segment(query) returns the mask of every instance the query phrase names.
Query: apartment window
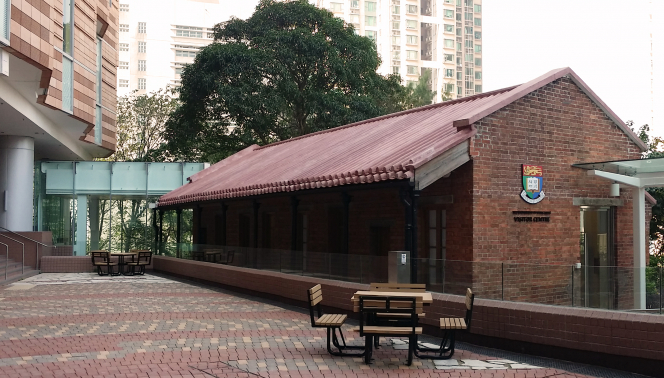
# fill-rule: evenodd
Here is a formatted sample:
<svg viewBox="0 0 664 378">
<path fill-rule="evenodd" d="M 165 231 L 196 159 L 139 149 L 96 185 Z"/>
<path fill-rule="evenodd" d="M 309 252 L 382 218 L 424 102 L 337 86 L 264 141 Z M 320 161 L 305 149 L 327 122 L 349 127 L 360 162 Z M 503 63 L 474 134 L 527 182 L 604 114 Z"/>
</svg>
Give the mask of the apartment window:
<svg viewBox="0 0 664 378">
<path fill-rule="evenodd" d="M 470 62 L 472 62 L 474 57 L 474 55 L 472 54 L 465 54 L 465 61 Z"/>
<path fill-rule="evenodd" d="M 146 32 L 146 23 L 144 22 L 139 22 L 138 25 L 138 33 L 141 34 L 145 34 Z"/>
<path fill-rule="evenodd" d="M 453 4 L 453 0 L 445 0 L 445 2 L 444 0 L 445 4 Z"/>
<path fill-rule="evenodd" d="M 457 58 L 456 56 L 456 61 L 457 65 L 461 65 L 462 63 L 462 59 L 459 55 Z"/>
<path fill-rule="evenodd" d="M 365 16 L 365 26 L 376 26 L 376 16 Z"/>
<path fill-rule="evenodd" d="M 454 10 L 450 10 L 446 9 L 445 11 L 444 9 L 444 17 L 447 18 L 454 18 Z"/>
<path fill-rule="evenodd" d="M 480 53 L 482 52 L 481 45 L 477 45 L 477 44 L 474 46 L 475 50 L 476 53 Z"/>
<path fill-rule="evenodd" d="M 128 52 L 129 50 L 129 44 L 127 43 L 120 43 L 120 50 L 121 52 L 125 51 L 123 52 Z"/>
<path fill-rule="evenodd" d="M 477 80 L 481 80 L 482 78 L 482 73 L 479 71 L 475 71 L 475 79 Z"/>
<path fill-rule="evenodd" d="M 481 36 L 482 34 L 481 32 L 477 32 L 477 31 L 473 34 L 475 34 L 475 39 L 477 40 L 481 40 Z"/>
<path fill-rule="evenodd" d="M 359 0 L 351 0 L 351 2 L 350 7 L 354 9 L 359 9 Z"/>
<path fill-rule="evenodd" d="M 416 66 L 408 65 L 407 68 L 407 74 L 410 75 L 417 75 L 418 73 L 418 67 Z"/>
<path fill-rule="evenodd" d="M 392 66 L 392 73 L 395 74 L 399 74 L 400 72 L 400 67 L 398 66 Z"/>
<path fill-rule="evenodd" d="M 406 20 L 406 28 L 409 29 L 417 29 L 417 20 Z"/>
<path fill-rule="evenodd" d="M 472 76 L 473 74 L 473 68 L 468 67 L 466 68 L 465 69 L 465 74 L 468 76 Z"/>
<path fill-rule="evenodd" d="M 456 15 L 456 17 L 455 17 L 457 21 L 461 22 L 462 20 L 462 14 L 459 12 L 457 12 Z"/>
<path fill-rule="evenodd" d="M 464 16 L 465 20 L 473 20 L 473 13 L 469 13 L 467 12 L 463 14 L 465 15 Z"/>
<path fill-rule="evenodd" d="M 400 51 L 393 51 L 392 54 L 392 59 L 395 60 L 399 60 L 400 58 Z"/>
<path fill-rule="evenodd" d="M 139 78 L 138 81 L 138 89 L 141 90 L 145 90 L 146 88 L 146 79 L 144 78 Z"/>
<path fill-rule="evenodd" d="M 129 25 L 127 24 L 120 24 L 120 32 L 129 32 Z"/>
<path fill-rule="evenodd" d="M 120 82 L 119 86 L 122 87 L 123 87 L 127 88 L 129 85 L 129 80 L 121 79 L 118 81 Z"/>
<path fill-rule="evenodd" d="M 463 75 L 461 71 L 457 71 L 456 76 L 457 80 L 463 80 Z"/>
<path fill-rule="evenodd" d="M 63 110 L 69 112 L 73 112 L 73 61 L 69 58 L 63 54 L 62 69 L 62 106 Z"/>
<path fill-rule="evenodd" d="M 475 4 L 474 7 L 474 12 L 477 13 L 481 13 L 481 5 L 479 4 Z"/>
<path fill-rule="evenodd" d="M 457 43 L 457 51 L 462 51 L 462 43 L 458 42 Z"/>
<path fill-rule="evenodd" d="M 330 7 L 332 12 L 342 12 L 343 10 L 342 6 L 344 5 L 341 3 L 330 3 Z"/>
<path fill-rule="evenodd" d="M 482 59 L 480 58 L 475 58 L 475 66 L 477 67 L 481 67 L 482 63 Z"/>
<path fill-rule="evenodd" d="M 444 31 L 447 33 L 454 33 L 454 25 L 449 24 L 445 24 L 444 27 Z"/>
<path fill-rule="evenodd" d="M 454 77 L 454 69 L 445 69 L 445 77 L 450 77 L 450 78 Z"/>
<path fill-rule="evenodd" d="M 126 62 L 120 61 L 119 64 L 119 69 L 128 69 L 128 62 Z"/>
<path fill-rule="evenodd" d="M 195 27 L 187 26 L 175 25 L 176 31 L 176 37 L 200 38 L 203 38 L 203 28 L 199 27 Z"/>
<path fill-rule="evenodd" d="M 0 0 L 0 43 L 6 45 L 10 45 L 10 25 L 11 23 L 10 18 L 11 0 Z"/>
<path fill-rule="evenodd" d="M 394 36 L 390 37 L 392 38 L 392 44 L 395 45 L 400 45 L 401 41 L 400 43 L 400 36 Z"/>
<path fill-rule="evenodd" d="M 357 14 L 351 14 L 350 17 L 350 23 L 353 23 L 358 24 L 360 21 L 359 15 Z"/>
<path fill-rule="evenodd" d="M 73 46 L 74 40 L 73 36 L 74 20 L 74 0 L 64 0 L 63 5 L 63 52 L 72 56 L 73 54 Z"/>
<path fill-rule="evenodd" d="M 397 21 L 393 21 L 392 24 L 392 29 L 396 30 L 400 29 L 400 22 Z"/>
<path fill-rule="evenodd" d="M 365 2 L 365 10 L 368 12 L 375 12 L 376 10 L 376 2 L 372 2 L 369 1 Z"/>
<path fill-rule="evenodd" d="M 407 44 L 417 45 L 418 43 L 418 36 L 414 35 L 407 35 Z"/>
<path fill-rule="evenodd" d="M 454 62 L 454 54 L 444 54 L 444 61 L 447 62 Z"/>
<path fill-rule="evenodd" d="M 444 42 L 444 47 L 447 48 L 452 48 L 453 50 L 455 41 L 451 39 L 445 39 Z"/>
<path fill-rule="evenodd" d="M 407 5 L 407 13 L 412 14 L 417 14 L 418 10 L 416 9 L 418 8 L 417 5 Z"/>
<path fill-rule="evenodd" d="M 473 90 L 474 88 L 474 83 L 470 81 L 466 81 L 468 82 L 465 82 L 465 88 L 468 90 Z"/>
<path fill-rule="evenodd" d="M 196 51 L 177 50 L 176 51 L 176 56 L 181 57 L 196 57 L 197 53 Z"/>
<path fill-rule="evenodd" d="M 119 4 L 119 8 L 120 12 L 129 12 L 129 4 Z"/>
<path fill-rule="evenodd" d="M 477 93 L 481 93 L 482 91 L 482 85 L 475 85 L 475 92 Z"/>
<path fill-rule="evenodd" d="M 473 48 L 473 41 L 471 40 L 466 40 L 465 43 L 464 42 L 466 48 Z"/>
<path fill-rule="evenodd" d="M 457 36 L 461 36 L 462 34 L 462 29 L 460 28 L 456 28 L 456 34 Z"/>
<path fill-rule="evenodd" d="M 445 83 L 444 86 L 444 92 L 447 93 L 453 93 L 454 91 L 454 84 L 449 83 Z"/>
<path fill-rule="evenodd" d="M 465 34 L 470 35 L 474 34 L 473 33 L 473 27 L 470 27 L 466 26 L 465 29 Z"/>
<path fill-rule="evenodd" d="M 398 5 L 393 5 L 392 8 L 392 14 L 400 14 L 400 6 Z"/>
<path fill-rule="evenodd" d="M 477 26 L 481 26 L 481 18 L 475 18 L 474 21 L 474 25 Z"/>
<path fill-rule="evenodd" d="M 145 70 L 146 72 L 146 60 L 139 60 L 138 63 L 138 71 L 144 72 Z"/>
<path fill-rule="evenodd" d="M 462 87 L 460 86 L 458 87 L 457 88 L 457 95 L 460 96 L 463 94 L 462 89 Z"/>
<path fill-rule="evenodd" d="M 364 35 L 370 39 L 375 42 L 377 38 L 377 31 L 366 30 Z"/>
<path fill-rule="evenodd" d="M 407 50 L 406 53 L 406 59 L 413 60 L 417 60 L 418 58 L 418 52 L 414 50 Z"/>
<path fill-rule="evenodd" d="M 146 46 L 146 42 L 139 41 L 138 44 L 138 52 L 141 53 L 146 53 L 147 48 Z"/>
<path fill-rule="evenodd" d="M 177 75 L 181 75 L 183 71 L 183 67 L 176 67 L 175 70 L 175 74 Z"/>
</svg>

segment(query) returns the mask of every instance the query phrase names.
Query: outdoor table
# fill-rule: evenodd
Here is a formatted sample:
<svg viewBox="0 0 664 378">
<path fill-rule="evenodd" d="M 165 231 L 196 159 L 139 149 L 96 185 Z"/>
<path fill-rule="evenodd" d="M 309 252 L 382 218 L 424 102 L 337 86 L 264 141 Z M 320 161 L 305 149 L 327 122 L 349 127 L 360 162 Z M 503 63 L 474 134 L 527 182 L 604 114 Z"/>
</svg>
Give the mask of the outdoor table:
<svg viewBox="0 0 664 378">
<path fill-rule="evenodd" d="M 124 275 L 124 270 L 123 266 L 126 265 L 125 258 L 126 257 L 131 256 L 133 262 L 134 257 L 138 254 L 135 252 L 113 252 L 109 255 L 113 256 L 117 256 L 118 258 L 118 273 Z"/>
<path fill-rule="evenodd" d="M 391 291 L 358 291 L 354 293 L 351 299 L 354 306 L 354 312 L 359 312 L 359 298 L 363 296 L 375 296 L 395 298 L 403 297 L 410 298 L 417 298 L 421 300 L 424 305 L 429 305 L 434 302 L 432 296 L 430 292 L 407 292 L 401 291 L 397 292 Z"/>
</svg>

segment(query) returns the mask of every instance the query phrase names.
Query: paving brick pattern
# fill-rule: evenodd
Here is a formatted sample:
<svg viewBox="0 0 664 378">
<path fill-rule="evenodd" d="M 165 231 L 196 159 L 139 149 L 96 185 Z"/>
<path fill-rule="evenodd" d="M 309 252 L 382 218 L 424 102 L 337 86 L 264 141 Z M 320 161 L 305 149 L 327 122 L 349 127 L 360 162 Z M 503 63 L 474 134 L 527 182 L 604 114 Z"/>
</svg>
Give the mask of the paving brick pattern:
<svg viewBox="0 0 664 378">
<path fill-rule="evenodd" d="M 413 366 L 405 366 L 404 340 L 383 340 L 381 348 L 376 351 L 374 365 L 365 365 L 361 358 L 329 356 L 325 346 L 325 330 L 310 328 L 308 315 L 302 311 L 222 290 L 150 276 L 133 280 L 123 277 L 100 280 L 91 274 L 69 275 L 43 274 L 0 289 L 0 377 L 254 377 L 431 377 L 545 377 L 583 376 L 563 369 L 543 368 L 513 361 L 511 366 L 502 355 L 483 354 L 463 349 L 456 351 L 455 360 L 444 363 L 415 359 Z M 351 343 L 360 343 L 360 339 L 353 339 L 350 326 L 345 329 Z"/>
</svg>

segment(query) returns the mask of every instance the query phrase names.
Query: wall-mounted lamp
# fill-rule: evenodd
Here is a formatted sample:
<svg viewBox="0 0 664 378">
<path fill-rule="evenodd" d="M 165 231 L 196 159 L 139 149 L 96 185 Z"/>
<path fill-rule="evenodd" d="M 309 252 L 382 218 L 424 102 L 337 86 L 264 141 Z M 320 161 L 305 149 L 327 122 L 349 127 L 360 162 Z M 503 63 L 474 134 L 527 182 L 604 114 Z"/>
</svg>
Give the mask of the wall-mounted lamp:
<svg viewBox="0 0 664 378">
<path fill-rule="evenodd" d="M 609 195 L 613 197 L 619 197 L 620 195 L 620 187 L 618 183 L 612 183 L 610 189 L 610 193 Z"/>
</svg>

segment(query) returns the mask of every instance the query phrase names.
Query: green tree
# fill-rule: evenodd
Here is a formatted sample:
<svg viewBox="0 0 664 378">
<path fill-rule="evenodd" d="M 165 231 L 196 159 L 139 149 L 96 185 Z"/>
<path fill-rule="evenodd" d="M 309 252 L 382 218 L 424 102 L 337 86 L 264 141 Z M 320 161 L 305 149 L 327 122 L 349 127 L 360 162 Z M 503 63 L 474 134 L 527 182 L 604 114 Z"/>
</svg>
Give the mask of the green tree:
<svg viewBox="0 0 664 378">
<path fill-rule="evenodd" d="M 423 71 L 423 73 L 419 78 L 417 83 L 408 83 L 403 91 L 405 99 L 403 106 L 405 109 L 409 109 L 418 107 L 428 105 L 433 103 L 437 93 L 436 91 L 432 91 L 430 82 L 431 78 L 431 70 L 428 69 Z M 442 96 L 442 101 L 446 101 L 452 98 L 450 92 L 445 92 Z"/>
<path fill-rule="evenodd" d="M 234 18 L 214 27 L 214 42 L 200 51 L 193 64 L 184 68 L 180 93 L 181 106 L 175 111 L 167 124 L 165 153 L 180 159 L 215 162 L 254 143 L 263 145 L 405 109 L 407 100 L 399 75 L 384 77 L 375 72 L 381 62 L 376 51 L 375 43 L 368 38 L 357 35 L 354 29 L 328 11 L 311 5 L 305 0 L 278 2 L 274 0 L 262 0 L 251 17 L 247 21 Z"/>
</svg>

